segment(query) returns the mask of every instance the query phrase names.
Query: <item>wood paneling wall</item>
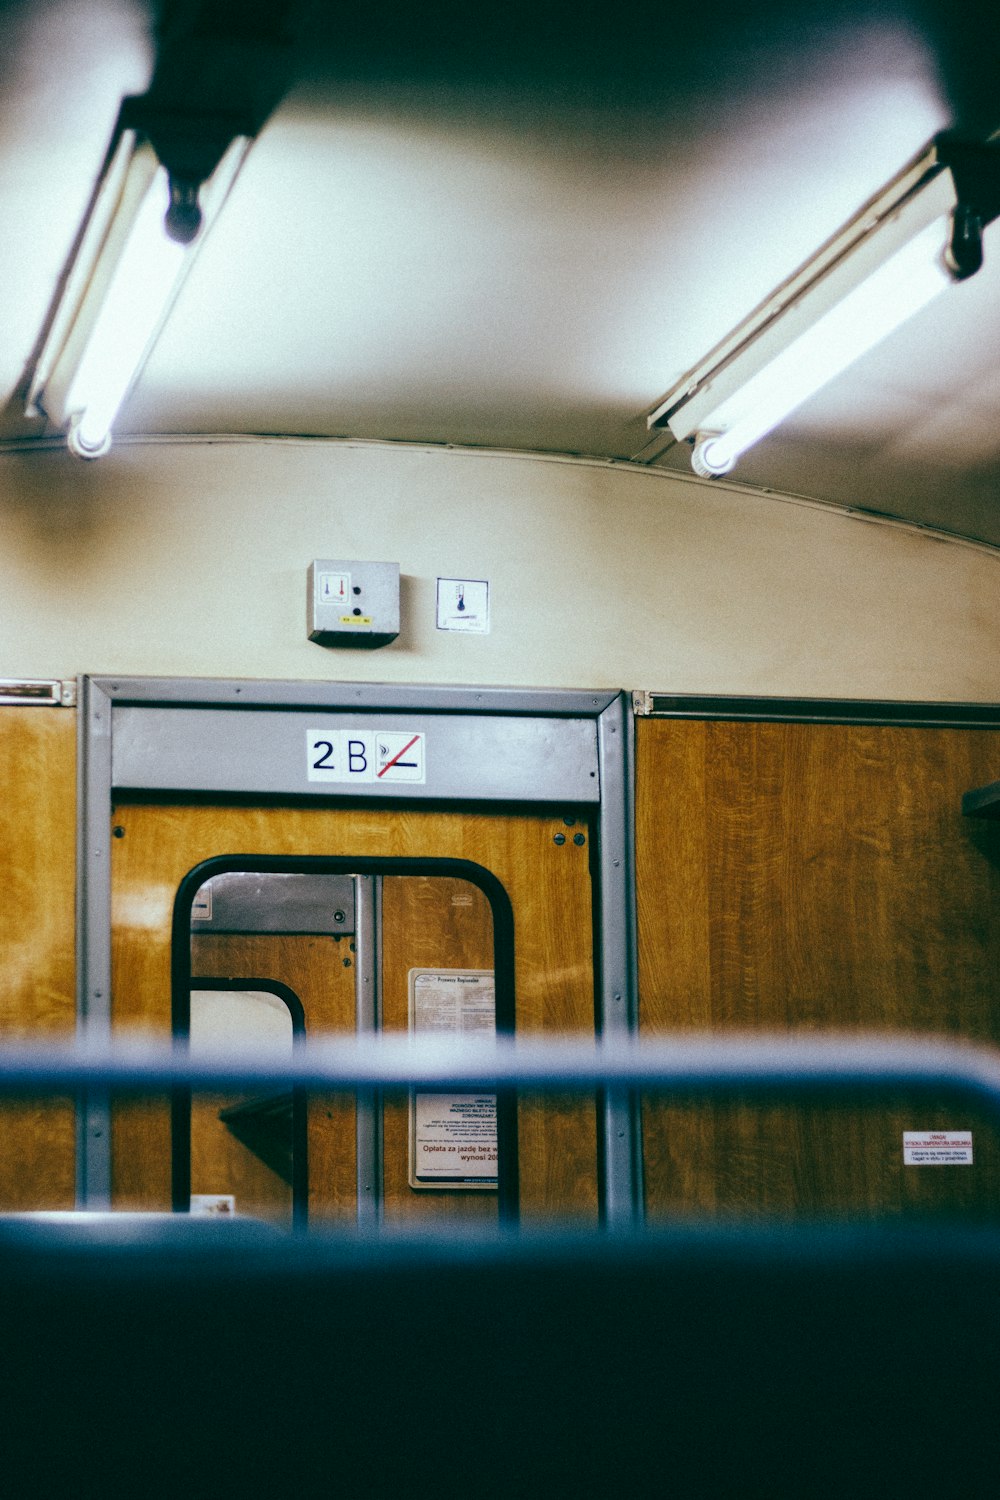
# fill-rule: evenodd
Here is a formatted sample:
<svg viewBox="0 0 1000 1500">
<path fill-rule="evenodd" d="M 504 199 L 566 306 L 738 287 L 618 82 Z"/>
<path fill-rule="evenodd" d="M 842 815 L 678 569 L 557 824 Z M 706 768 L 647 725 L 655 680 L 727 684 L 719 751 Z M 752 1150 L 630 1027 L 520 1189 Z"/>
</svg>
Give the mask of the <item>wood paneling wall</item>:
<svg viewBox="0 0 1000 1500">
<path fill-rule="evenodd" d="M 57 707 L 0 707 L 0 1031 L 5 1040 L 72 1035 L 75 1029 L 75 712 Z M 71 1209 L 75 1196 L 75 1130 L 73 1110 L 68 1100 L 41 1100 L 0 1107 L 0 1210 Z"/>
<path fill-rule="evenodd" d="M 645 720 L 638 724 L 638 871 L 641 1021 L 644 1032 L 691 1028 L 904 1030 L 1000 1042 L 1000 826 L 962 817 L 961 794 L 1000 775 L 1000 735 L 986 730 Z M 487 864 L 505 882 L 516 906 L 519 1022 L 523 1030 L 588 1030 L 593 1016 L 587 850 L 552 843 L 561 820 L 380 810 L 123 806 L 114 815 L 126 835 L 114 841 L 116 1020 L 161 1030 L 169 1016 L 169 911 L 180 876 L 207 855 L 238 850 L 456 855 Z M 883 1110 L 666 1106 L 647 1099 L 644 1111 L 648 1202 L 651 1212 L 897 1214 L 908 1210 L 993 1215 L 1000 1195 L 1000 1167 L 995 1132 L 965 1109 L 894 1102 Z M 71 1033 L 74 1027 L 75 714 L 63 708 L 0 710 L 0 860 L 2 864 L 0 1025 L 8 1038 Z M 74 1122 L 68 1101 L 38 1101 L 2 1109 L 0 1209 L 70 1207 L 74 1190 Z M 550 1101 L 544 1111 L 521 1107 L 522 1188 L 527 1210 L 594 1212 L 592 1107 Z M 162 1105 L 133 1111 L 154 1121 L 156 1165 L 140 1166 L 121 1120 L 116 1127 L 118 1202 L 169 1202 Z M 901 1130 L 937 1126 L 974 1127 L 977 1160 L 972 1168 L 903 1168 Z M 326 1162 L 323 1176 L 349 1193 L 352 1161 Z"/>
<path fill-rule="evenodd" d="M 637 727 L 637 857 L 641 1026 L 646 1033 L 678 1029 L 881 1030 L 944 1034 L 1000 1042 L 1000 828 L 961 816 L 962 792 L 998 778 L 1000 733 L 954 729 L 663 720 L 641 720 Z M 996 1132 L 962 1105 L 895 1102 L 892 1109 L 676 1108 L 647 1100 L 643 1109 L 649 1211 L 896 1214 L 908 1210 L 992 1214 L 1000 1204 L 1000 1176 Z M 972 1167 L 903 1168 L 902 1130 L 974 1127 L 976 1160 Z"/>
</svg>

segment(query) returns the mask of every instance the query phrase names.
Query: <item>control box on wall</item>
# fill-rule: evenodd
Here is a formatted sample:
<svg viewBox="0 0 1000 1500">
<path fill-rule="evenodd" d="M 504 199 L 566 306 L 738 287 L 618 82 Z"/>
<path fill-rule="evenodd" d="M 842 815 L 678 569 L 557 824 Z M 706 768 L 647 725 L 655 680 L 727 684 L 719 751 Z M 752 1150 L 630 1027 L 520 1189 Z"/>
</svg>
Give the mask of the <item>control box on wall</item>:
<svg viewBox="0 0 1000 1500">
<path fill-rule="evenodd" d="M 310 640 L 325 646 L 352 646 L 372 648 L 388 644 L 398 636 L 400 627 L 400 571 L 398 563 L 337 560 L 313 560 L 308 570 L 307 609 L 307 632 Z"/>
</svg>

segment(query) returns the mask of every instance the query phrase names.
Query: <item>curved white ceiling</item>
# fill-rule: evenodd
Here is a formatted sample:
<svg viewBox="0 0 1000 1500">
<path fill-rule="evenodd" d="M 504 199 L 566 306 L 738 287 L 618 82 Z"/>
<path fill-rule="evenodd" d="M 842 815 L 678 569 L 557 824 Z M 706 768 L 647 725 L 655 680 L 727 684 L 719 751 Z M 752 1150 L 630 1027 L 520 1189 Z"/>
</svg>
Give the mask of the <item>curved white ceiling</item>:
<svg viewBox="0 0 1000 1500">
<path fill-rule="evenodd" d="M 693 15 L 667 6 L 560 11 L 540 2 L 519 11 L 446 4 L 353 11 L 319 4 L 288 6 L 289 44 L 273 48 L 290 86 L 266 124 L 117 427 L 123 433 L 295 433 L 567 452 L 687 467 L 689 450 L 647 433 L 644 416 L 674 381 L 942 127 L 989 133 L 1000 18 L 984 10 L 979 27 L 955 25 L 945 5 L 832 3 L 823 10 L 772 0 L 756 9 L 710 0 Z M 892 514 L 1000 543 L 1000 235 L 988 234 L 986 267 L 821 394 L 742 461 L 734 479 Z M 22 416 L 25 375 L 124 95 L 147 88 L 157 56 L 156 14 L 137 0 L 29 0 L 2 8 L 0 190 L 8 229 L 0 243 L 0 374 L 6 399 L 0 441 L 42 437 L 46 429 Z M 232 62 L 246 40 L 224 35 L 219 0 L 183 0 L 164 15 L 211 13 L 194 90 L 234 90 Z"/>
</svg>

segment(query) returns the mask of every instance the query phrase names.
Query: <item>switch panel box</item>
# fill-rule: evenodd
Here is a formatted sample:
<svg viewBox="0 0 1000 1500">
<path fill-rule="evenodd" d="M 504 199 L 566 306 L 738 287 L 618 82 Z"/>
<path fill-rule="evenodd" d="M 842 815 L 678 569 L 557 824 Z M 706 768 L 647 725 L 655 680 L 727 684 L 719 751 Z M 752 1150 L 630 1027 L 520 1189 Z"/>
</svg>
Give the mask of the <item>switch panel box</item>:
<svg viewBox="0 0 1000 1500">
<path fill-rule="evenodd" d="M 398 563 L 336 560 L 313 560 L 308 570 L 307 609 L 308 639 L 324 646 L 372 648 L 388 644 L 397 637 L 400 627 L 400 572 Z"/>
</svg>

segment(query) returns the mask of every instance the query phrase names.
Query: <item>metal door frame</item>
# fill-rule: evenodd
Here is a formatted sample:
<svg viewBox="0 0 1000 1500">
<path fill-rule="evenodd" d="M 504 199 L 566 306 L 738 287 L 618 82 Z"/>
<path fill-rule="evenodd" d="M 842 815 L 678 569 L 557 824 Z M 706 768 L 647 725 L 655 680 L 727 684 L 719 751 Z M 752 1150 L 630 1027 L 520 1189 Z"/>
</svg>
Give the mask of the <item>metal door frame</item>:
<svg viewBox="0 0 1000 1500">
<path fill-rule="evenodd" d="M 609 1039 L 637 1032 L 634 848 L 633 719 L 629 696 L 618 690 L 555 690 L 281 681 L 84 676 L 79 679 L 77 954 L 79 1034 L 100 1044 L 111 1035 L 111 812 L 114 793 L 127 790 L 271 795 L 423 801 L 457 811 L 474 802 L 509 806 L 577 802 L 594 810 L 598 846 L 594 898 L 595 1027 Z M 408 719 L 448 746 L 438 763 L 444 773 L 424 784 L 355 788 L 340 782 L 295 782 L 291 739 L 308 724 L 304 713 L 327 716 L 336 727 L 397 729 Z M 635 1093 L 616 1087 L 602 1095 L 597 1164 L 601 1221 L 610 1227 L 636 1223 L 642 1216 L 641 1134 Z M 91 1093 L 78 1102 L 77 1203 L 80 1208 L 107 1209 L 111 1201 L 110 1103 L 106 1094 Z M 277 747 L 260 755 L 261 729 Z"/>
</svg>

